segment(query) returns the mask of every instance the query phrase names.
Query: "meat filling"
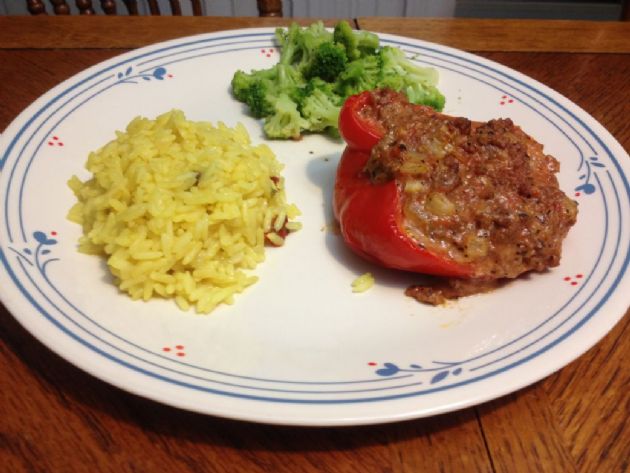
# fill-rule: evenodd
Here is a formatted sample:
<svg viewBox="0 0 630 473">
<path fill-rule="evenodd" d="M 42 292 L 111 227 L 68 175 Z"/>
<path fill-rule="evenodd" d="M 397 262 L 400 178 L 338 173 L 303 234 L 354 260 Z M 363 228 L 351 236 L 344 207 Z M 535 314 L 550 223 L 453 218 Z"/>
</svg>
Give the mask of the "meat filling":
<svg viewBox="0 0 630 473">
<path fill-rule="evenodd" d="M 559 162 L 553 157 L 544 153 L 542 146 L 509 119 L 498 119 L 482 123 L 438 113 L 428 107 L 410 104 L 402 94 L 382 89 L 373 93 L 374 105 L 361 112 L 383 124 L 385 136 L 373 149 L 365 170 L 373 182 L 396 180 L 400 190 L 404 230 L 420 245 L 437 254 L 441 254 L 461 263 L 469 264 L 474 268 L 473 280 L 442 282 L 431 288 L 413 287 L 406 292 L 421 301 L 433 304 L 472 293 L 485 291 L 494 286 L 492 282 L 505 278 L 514 278 L 528 271 L 542 271 L 559 264 L 562 242 L 577 216 L 577 204 L 561 191 L 555 174 L 559 171 Z"/>
</svg>

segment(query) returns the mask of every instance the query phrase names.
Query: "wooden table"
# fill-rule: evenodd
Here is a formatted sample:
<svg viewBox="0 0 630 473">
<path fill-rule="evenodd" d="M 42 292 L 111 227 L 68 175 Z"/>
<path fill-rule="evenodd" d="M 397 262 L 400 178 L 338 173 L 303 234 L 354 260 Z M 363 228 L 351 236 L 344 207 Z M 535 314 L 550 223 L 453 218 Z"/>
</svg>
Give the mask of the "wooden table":
<svg viewBox="0 0 630 473">
<path fill-rule="evenodd" d="M 105 384 L 60 359 L 31 336 L 0 305 L 0 470 L 8 472 L 213 472 L 217 471 L 276 472 L 320 471 L 465 472 L 624 472 L 630 469 L 630 322 L 628 314 L 602 341 L 569 366 L 528 388 L 474 408 L 430 418 L 387 425 L 349 428 L 300 428 L 257 425 L 193 414 L 142 399 Z M 630 23 L 358 18 L 353 25 L 364 29 L 402 34 L 465 49 L 514 68 L 558 90 L 599 120 L 627 150 L 630 144 Z M 127 49 L 178 36 L 238 27 L 286 24 L 288 20 L 247 18 L 1 18 L 0 23 L 0 131 L 35 98 L 71 75 Z"/>
</svg>

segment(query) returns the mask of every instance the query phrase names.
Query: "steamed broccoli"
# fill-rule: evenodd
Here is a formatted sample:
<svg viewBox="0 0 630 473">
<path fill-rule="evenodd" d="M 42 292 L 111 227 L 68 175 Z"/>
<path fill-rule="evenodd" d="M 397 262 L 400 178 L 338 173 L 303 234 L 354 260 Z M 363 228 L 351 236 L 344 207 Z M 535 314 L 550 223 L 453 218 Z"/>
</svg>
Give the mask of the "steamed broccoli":
<svg viewBox="0 0 630 473">
<path fill-rule="evenodd" d="M 381 67 L 380 62 L 377 56 L 366 56 L 350 62 L 345 70 L 340 74 L 336 85 L 338 93 L 344 97 L 346 97 L 368 90 L 377 88 L 381 72 Z"/>
<path fill-rule="evenodd" d="M 268 78 L 269 74 L 258 71 L 254 71 L 249 74 L 239 70 L 234 75 L 231 84 L 234 95 L 238 100 L 247 104 L 252 115 L 257 118 L 261 118 L 270 115 L 273 110 L 269 98 L 273 90 L 272 81 Z"/>
<path fill-rule="evenodd" d="M 411 102 L 425 104 L 441 110 L 444 104 L 444 96 L 436 89 L 437 73 L 434 69 L 421 67 L 408 60 L 402 50 L 388 46 L 380 47 L 378 38 L 375 34 L 361 31 L 354 31 L 346 21 L 340 21 L 331 32 L 320 21 L 303 29 L 295 23 L 286 29 L 278 28 L 275 33 L 276 41 L 281 49 L 280 60 L 275 66 L 265 70 L 237 71 L 232 78 L 232 90 L 235 98 L 248 105 L 252 116 L 264 119 L 264 130 L 268 138 L 299 138 L 302 132 L 336 132 L 339 110 L 344 100 L 350 95 L 377 88 L 389 88 L 406 93 Z"/>
<path fill-rule="evenodd" d="M 263 128 L 267 136 L 275 138 L 284 138 L 299 139 L 302 131 L 308 127 L 308 122 L 301 115 L 297 108 L 297 104 L 285 93 L 281 93 L 276 97 L 272 99 L 273 114 L 265 118 Z"/>
<path fill-rule="evenodd" d="M 402 90 L 406 95 L 410 103 L 427 105 L 439 111 L 443 110 L 445 103 L 445 96 L 433 85 L 424 85 L 420 83 L 408 83 Z"/>
<path fill-rule="evenodd" d="M 277 64 L 269 69 L 258 71 L 253 71 L 249 74 L 242 71 L 237 71 L 233 77 L 232 82 L 232 88 L 235 97 L 248 105 L 253 116 L 258 118 L 262 118 L 271 115 L 273 113 L 273 101 L 280 93 L 284 93 L 290 96 L 306 84 L 301 74 L 292 67 L 282 64 Z"/>
<path fill-rule="evenodd" d="M 257 80 L 247 90 L 244 102 L 248 105 L 253 116 L 257 118 L 262 118 L 273 113 L 273 106 L 270 100 L 273 96 L 271 92 L 271 82 L 262 80 Z"/>
<path fill-rule="evenodd" d="M 379 54 L 381 65 L 381 78 L 376 86 L 383 88 L 388 87 L 406 94 L 410 102 L 427 105 L 432 107 L 439 111 L 443 109 L 445 98 L 436 87 L 438 79 L 438 72 L 432 68 L 419 66 L 408 60 L 402 50 L 389 46 L 385 46 L 380 49 Z"/>
<path fill-rule="evenodd" d="M 317 89 L 305 98 L 301 105 L 301 109 L 304 116 L 309 122 L 308 130 L 314 132 L 324 131 L 328 128 L 337 128 L 341 103 L 335 99 L 335 96 L 326 94 L 322 89 Z"/>
<path fill-rule="evenodd" d="M 428 67 L 423 67 L 416 65 L 407 59 L 404 52 L 397 48 L 389 46 L 383 46 L 378 53 L 381 60 L 383 73 L 385 75 L 389 75 L 393 74 L 403 76 L 412 76 L 415 80 L 426 83 L 429 85 L 436 85 L 438 78 L 438 74 L 435 69 Z"/>
<path fill-rule="evenodd" d="M 322 43 L 315 49 L 310 62 L 305 70 L 305 76 L 309 78 L 314 77 L 318 77 L 328 82 L 332 82 L 345 70 L 347 63 L 347 57 L 344 47 L 336 43 L 326 41 Z"/>
<path fill-rule="evenodd" d="M 301 113 L 309 122 L 308 131 L 317 132 L 327 130 L 336 132 L 339 114 L 343 99 L 335 93 L 333 85 L 318 78 L 313 78 L 303 90 L 299 108 Z"/>
<path fill-rule="evenodd" d="M 281 49 L 281 53 L 279 63 L 282 64 L 295 64 L 301 55 L 301 43 L 299 39 L 302 33 L 302 29 L 296 23 L 292 23 L 290 27 L 285 30 L 282 28 L 277 28 L 275 32 L 276 41 Z"/>
<path fill-rule="evenodd" d="M 294 66 L 302 72 L 311 62 L 316 51 L 321 44 L 332 41 L 332 34 L 326 29 L 321 21 L 313 24 L 305 28 L 302 28 L 294 22 L 288 29 L 277 28 L 275 34 L 276 40 L 281 49 L 280 63 Z"/>
<path fill-rule="evenodd" d="M 357 59 L 363 56 L 374 54 L 379 46 L 379 40 L 378 36 L 372 33 L 364 31 L 356 31 L 351 28 L 348 22 L 343 20 L 335 24 L 333 36 L 334 41 L 344 46 L 346 51 L 347 57 L 351 60 Z"/>
<path fill-rule="evenodd" d="M 231 82 L 232 91 L 235 98 L 241 101 L 245 101 L 246 94 L 247 89 L 253 84 L 254 80 L 253 74 L 248 74 L 241 70 L 237 70 L 234 75 Z"/>
<path fill-rule="evenodd" d="M 333 34 L 325 28 L 323 22 L 318 21 L 305 28 L 303 28 L 300 40 L 302 52 L 304 56 L 303 60 L 308 60 L 316 49 L 324 42 L 331 42 L 333 38 Z"/>
<path fill-rule="evenodd" d="M 262 80 L 271 80 L 275 77 L 276 71 L 273 69 L 258 70 L 254 70 L 249 73 L 247 73 L 241 70 L 236 71 L 231 82 L 232 90 L 235 97 L 240 101 L 245 102 L 249 93 L 248 89 L 255 83 Z"/>
<path fill-rule="evenodd" d="M 284 92 L 290 95 L 293 93 L 294 89 L 299 88 L 304 86 L 306 82 L 302 74 L 293 67 L 289 65 L 282 64 L 278 64 L 271 69 L 275 69 L 275 73 L 272 79 L 272 81 L 277 89 L 276 93 L 280 92 Z"/>
</svg>

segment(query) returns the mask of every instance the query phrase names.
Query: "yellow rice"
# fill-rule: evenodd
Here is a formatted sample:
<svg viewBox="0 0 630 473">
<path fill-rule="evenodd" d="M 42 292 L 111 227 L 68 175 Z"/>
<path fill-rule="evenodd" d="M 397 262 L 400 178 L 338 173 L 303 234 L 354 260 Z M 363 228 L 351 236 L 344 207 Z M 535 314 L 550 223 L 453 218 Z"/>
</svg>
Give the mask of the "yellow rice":
<svg viewBox="0 0 630 473">
<path fill-rule="evenodd" d="M 68 183 L 78 200 L 67 217 L 84 228 L 78 246 L 81 252 L 106 256 L 108 266 L 119 288 L 135 299 L 148 300 L 153 297 L 173 298 L 181 309 L 186 310 L 192 305 L 200 313 L 208 313 L 221 303 L 232 304 L 234 295 L 258 280 L 250 271 L 264 260 L 265 239 L 277 246 L 283 245 L 282 230 L 296 231 L 300 224 L 288 221 L 299 215 L 299 209 L 286 202 L 281 165 L 266 145 L 253 146 L 243 124 L 230 128 L 223 124 L 187 121 L 182 111 L 174 110 L 151 120 L 137 116 L 113 141 L 89 155 L 86 167 L 93 177 L 84 182 L 74 175 Z"/>
</svg>

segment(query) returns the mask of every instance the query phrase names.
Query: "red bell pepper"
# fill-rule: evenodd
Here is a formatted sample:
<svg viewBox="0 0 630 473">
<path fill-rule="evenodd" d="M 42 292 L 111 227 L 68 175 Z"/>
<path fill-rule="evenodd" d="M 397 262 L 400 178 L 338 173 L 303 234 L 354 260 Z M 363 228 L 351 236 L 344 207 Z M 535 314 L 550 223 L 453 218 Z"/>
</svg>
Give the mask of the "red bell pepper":
<svg viewBox="0 0 630 473">
<path fill-rule="evenodd" d="M 334 213 L 340 225 L 342 236 L 352 250 L 369 260 L 374 261 L 386 267 L 441 276 L 470 277 L 473 273 L 471 266 L 462 264 L 442 255 L 435 254 L 422 247 L 405 232 L 401 225 L 403 219 L 399 185 L 395 178 L 385 183 L 373 183 L 363 170 L 370 156 L 371 149 L 383 136 L 385 132 L 383 125 L 369 113 L 361 113 L 373 105 L 371 92 L 365 92 L 348 98 L 341 109 L 339 123 L 339 130 L 347 145 L 337 170 L 334 194 Z"/>
</svg>

